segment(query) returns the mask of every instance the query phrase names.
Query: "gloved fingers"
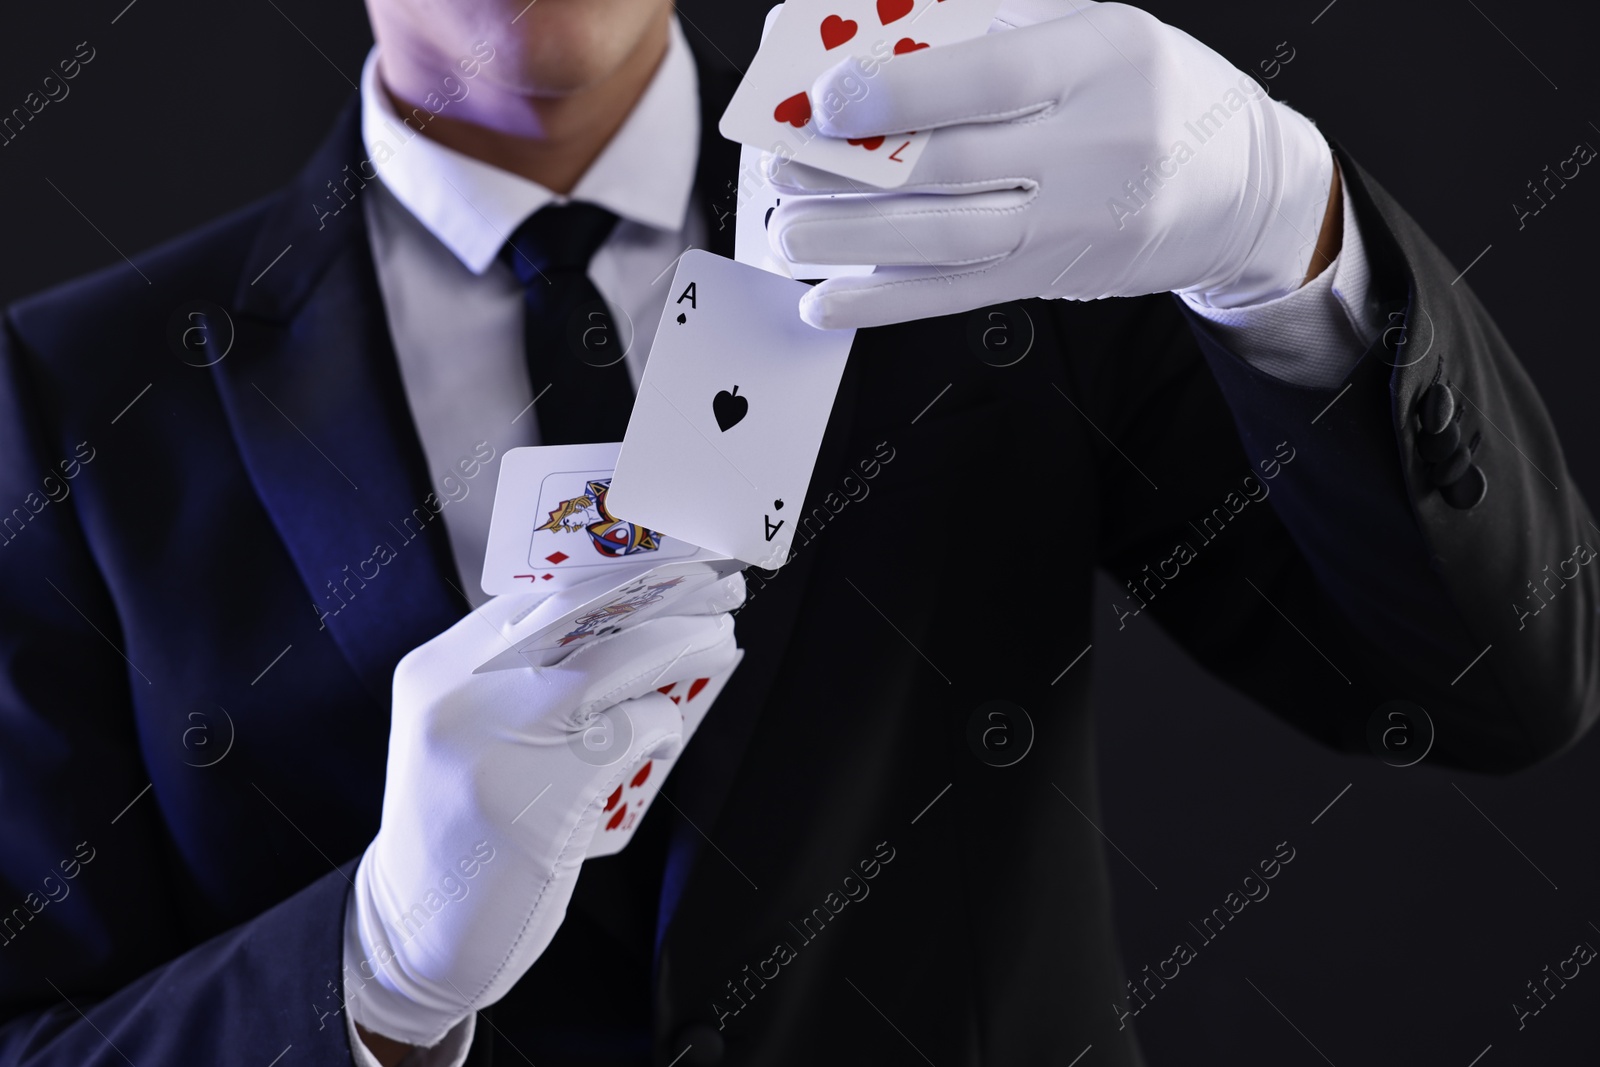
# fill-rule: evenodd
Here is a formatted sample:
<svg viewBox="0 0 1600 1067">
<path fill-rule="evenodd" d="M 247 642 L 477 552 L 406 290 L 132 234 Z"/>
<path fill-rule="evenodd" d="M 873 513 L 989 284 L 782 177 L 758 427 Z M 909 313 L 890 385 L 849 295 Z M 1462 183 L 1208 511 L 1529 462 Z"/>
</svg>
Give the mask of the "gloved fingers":
<svg viewBox="0 0 1600 1067">
<path fill-rule="evenodd" d="M 1142 9 L 1119 3 L 1092 4 L 1071 0 L 1052 11 L 1040 4 L 1018 4 L 1018 23 L 1044 15 L 1040 21 L 954 43 L 885 56 L 847 58 L 819 75 L 809 89 L 816 129 L 831 137 L 860 138 L 968 124 L 1008 121 L 1047 112 L 1082 90 L 1111 80 L 1135 90 L 1155 88 L 1172 56 L 1168 53 L 1176 32 Z"/>
<path fill-rule="evenodd" d="M 725 578 L 671 606 L 670 615 L 716 615 L 728 613 L 742 606 L 747 594 L 743 572 L 739 571 Z"/>
<path fill-rule="evenodd" d="M 624 768 L 624 780 L 632 776 L 643 762 L 650 759 L 670 759 L 679 754 L 683 746 L 683 714 L 679 706 L 666 695 L 653 690 L 622 702 L 609 709 L 609 713 L 625 712 L 631 721 L 633 739 Z"/>
<path fill-rule="evenodd" d="M 931 137 L 906 182 L 892 190 L 895 194 L 926 193 L 969 194 L 987 191 L 1037 187 L 1033 174 L 1038 162 L 1027 162 L 1035 152 L 1031 140 L 1040 133 L 1028 127 L 994 123 L 941 129 Z M 763 156 L 764 174 L 770 184 L 781 193 L 849 196 L 880 193 L 877 187 L 777 155 Z M 1057 130 L 1056 136 L 1071 134 L 1069 130 Z"/>
<path fill-rule="evenodd" d="M 595 640 L 544 671 L 561 673 L 582 672 L 582 687 L 569 724 L 579 726 L 598 711 L 666 685 L 719 673 L 732 665 L 737 657 L 733 618 L 727 614 L 659 616 Z"/>
<path fill-rule="evenodd" d="M 983 284 L 994 263 L 959 268 L 899 267 L 883 268 L 871 275 L 831 278 L 810 289 L 800 300 L 800 316 L 811 326 L 823 329 L 864 328 L 964 312 L 997 302 L 990 289 Z"/>
<path fill-rule="evenodd" d="M 1027 210 L 1034 193 L 1020 189 L 958 196 L 899 194 L 846 199 L 800 198 L 783 202 L 773 214 L 766 233 L 773 250 L 792 262 L 919 267 L 965 266 L 999 259 L 1014 250 L 1026 236 Z"/>
<path fill-rule="evenodd" d="M 1039 64 L 1017 61 L 1013 37 L 1036 30 L 1031 28 L 979 37 L 934 48 L 923 48 L 877 60 L 873 57 L 852 57 L 836 64 L 815 78 L 810 90 L 813 118 L 820 133 L 830 137 L 857 138 L 934 129 L 957 124 L 1002 121 L 1045 110 L 1059 102 L 1066 77 Z"/>
</svg>

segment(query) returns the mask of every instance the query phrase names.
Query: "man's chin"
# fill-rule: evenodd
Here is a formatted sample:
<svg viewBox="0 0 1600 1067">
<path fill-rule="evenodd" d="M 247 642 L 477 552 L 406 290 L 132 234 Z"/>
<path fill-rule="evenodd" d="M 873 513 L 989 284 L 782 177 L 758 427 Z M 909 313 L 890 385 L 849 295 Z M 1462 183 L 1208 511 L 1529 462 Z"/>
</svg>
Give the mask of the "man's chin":
<svg viewBox="0 0 1600 1067">
<path fill-rule="evenodd" d="M 596 3 L 592 0 L 539 0 L 513 28 L 521 32 L 516 38 L 493 41 L 503 62 L 495 71 L 502 86 L 521 95 L 556 99 L 577 93 L 606 81 L 631 59 L 653 34 L 648 24 L 636 26 L 604 14 L 614 5 Z"/>
</svg>

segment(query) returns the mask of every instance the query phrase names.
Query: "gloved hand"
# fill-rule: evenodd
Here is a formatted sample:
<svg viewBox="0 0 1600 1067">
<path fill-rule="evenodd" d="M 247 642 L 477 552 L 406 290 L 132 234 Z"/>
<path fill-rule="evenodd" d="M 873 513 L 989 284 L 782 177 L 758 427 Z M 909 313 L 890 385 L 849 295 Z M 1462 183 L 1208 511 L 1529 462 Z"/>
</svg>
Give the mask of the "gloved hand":
<svg viewBox="0 0 1600 1067">
<path fill-rule="evenodd" d="M 558 603 L 528 619 L 541 596 L 497 596 L 401 660 L 394 674 L 391 733 L 381 828 L 358 865 L 345 926 L 346 1004 L 354 1021 L 367 1030 L 412 1045 L 433 1045 L 472 1011 L 500 1000 L 544 950 L 561 922 L 607 796 L 648 758 L 675 755 L 682 740 L 679 708 L 656 688 L 720 672 L 734 663 L 736 648 L 731 610 L 745 598 L 743 577 L 734 574 L 678 608 L 680 613 L 653 618 L 586 644 L 553 666 L 472 673 L 474 668 L 573 605 Z"/>
<path fill-rule="evenodd" d="M 902 188 L 886 193 L 779 157 L 769 159 L 769 178 L 786 196 L 767 227 L 774 250 L 794 262 L 879 264 L 873 275 L 833 278 L 813 288 L 800 302 L 805 321 L 822 328 L 862 327 L 948 314 L 1030 297 L 1089 299 L 1182 290 L 1213 306 L 1238 306 L 1285 295 L 1304 281 L 1325 213 L 1335 166 L 1329 146 L 1309 120 L 1266 95 L 1260 85 L 1201 42 L 1132 6 L 1083 0 L 1010 0 L 996 21 L 1015 27 L 967 41 L 893 56 L 881 62 L 847 60 L 821 75 L 810 88 L 819 131 L 843 139 L 939 128 Z M 795 196 L 806 193 L 869 194 L 834 198 Z"/>
</svg>

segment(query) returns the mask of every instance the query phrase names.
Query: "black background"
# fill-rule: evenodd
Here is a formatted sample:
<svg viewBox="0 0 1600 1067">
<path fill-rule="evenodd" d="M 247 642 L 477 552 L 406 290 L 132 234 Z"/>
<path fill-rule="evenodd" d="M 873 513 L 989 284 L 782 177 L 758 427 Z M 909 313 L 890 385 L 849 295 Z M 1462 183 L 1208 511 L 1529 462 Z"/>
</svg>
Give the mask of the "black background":
<svg viewBox="0 0 1600 1067">
<path fill-rule="evenodd" d="M 1585 970 L 1520 1032 L 1511 1005 L 1546 963 L 1554 967 L 1583 939 L 1600 946 L 1600 864 L 1592 821 L 1600 795 L 1600 742 L 1591 737 L 1561 759 L 1505 780 L 1334 754 L 1311 744 L 1196 668 L 1146 617 L 1118 631 L 1102 583 L 1095 651 L 1072 669 L 1094 671 L 1100 722 L 1104 831 L 1119 900 L 1116 920 L 1131 974 L 1162 959 L 1281 840 L 1297 850 L 1265 901 L 1250 905 L 1135 1021 L 1152 1065 L 1201 1063 L 1352 1064 L 1599 1062 L 1600 977 Z M 1600 500 L 1596 422 L 1589 411 L 1600 380 L 1591 322 L 1600 179 L 1589 166 L 1520 230 L 1512 206 L 1527 182 L 1571 155 L 1580 140 L 1600 147 L 1592 20 L 1572 4 L 1529 7 L 1502 0 L 1219 2 L 1149 2 L 1145 8 L 1217 49 L 1341 142 L 1419 221 L 1460 270 L 1478 258 L 1467 278 L 1529 369 L 1560 429 L 1574 483 L 1559 488 Z M 97 56 L 0 156 L 4 252 L 0 259 L 0 300 L 6 301 L 130 255 L 274 189 L 296 171 L 356 82 L 370 36 L 359 4 L 277 0 L 220 5 L 191 0 L 100 1 L 9 11 L 0 41 L 0 113 L 8 113 L 86 39 Z M 765 4 L 683 0 L 686 33 L 708 38 L 741 66 L 754 49 Z M 1258 66 L 1282 41 L 1295 56 L 1271 81 Z M 1060 1006 L 1063 1013 L 1113 1012 L 1105 1004 Z"/>
</svg>

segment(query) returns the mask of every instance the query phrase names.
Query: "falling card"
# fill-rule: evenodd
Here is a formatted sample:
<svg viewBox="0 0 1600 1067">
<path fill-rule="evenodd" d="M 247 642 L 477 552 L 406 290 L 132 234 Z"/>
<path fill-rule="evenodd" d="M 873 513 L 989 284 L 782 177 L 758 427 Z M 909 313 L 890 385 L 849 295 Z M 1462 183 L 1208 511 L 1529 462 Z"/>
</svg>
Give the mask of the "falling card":
<svg viewBox="0 0 1600 1067">
<path fill-rule="evenodd" d="M 697 249 L 682 256 L 652 348 L 608 494 L 611 512 L 631 522 L 771 570 L 787 560 L 807 489 L 855 330 L 816 330 L 799 318 L 798 303 L 807 286 Z"/>
</svg>

